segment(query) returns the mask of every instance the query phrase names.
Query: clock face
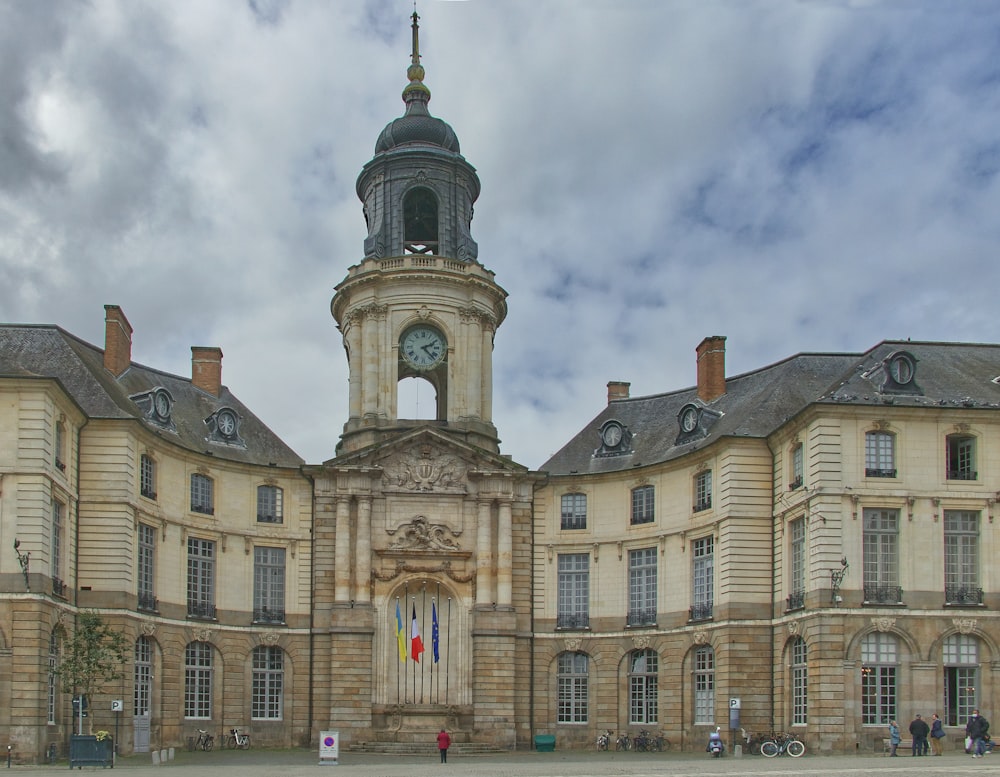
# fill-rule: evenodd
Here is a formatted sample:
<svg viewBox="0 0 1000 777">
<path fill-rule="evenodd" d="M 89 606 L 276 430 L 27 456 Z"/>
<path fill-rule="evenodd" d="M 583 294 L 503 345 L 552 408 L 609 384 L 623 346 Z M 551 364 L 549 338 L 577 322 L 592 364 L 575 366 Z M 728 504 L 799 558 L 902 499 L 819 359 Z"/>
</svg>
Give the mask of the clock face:
<svg viewBox="0 0 1000 777">
<path fill-rule="evenodd" d="M 236 419 L 234 415 L 231 411 L 223 411 L 218 414 L 217 420 L 219 432 L 226 437 L 231 437 L 235 433 L 236 427 Z"/>
<path fill-rule="evenodd" d="M 410 329 L 405 333 L 401 342 L 401 349 L 404 357 L 409 364 L 418 369 L 427 369 L 440 363 L 444 358 L 447 347 L 443 336 L 434 328 L 427 326 L 417 326 Z"/>
<path fill-rule="evenodd" d="M 620 443 L 622 436 L 622 428 L 616 424 L 609 424 L 603 429 L 602 437 L 605 447 L 610 448 L 614 448 Z"/>
<path fill-rule="evenodd" d="M 698 423 L 698 412 L 694 407 L 690 407 L 685 409 L 681 417 L 681 427 L 684 432 L 690 432 L 694 431 Z"/>
<path fill-rule="evenodd" d="M 169 415 L 170 406 L 169 399 L 166 393 L 161 391 L 156 393 L 154 400 L 156 414 L 162 418 L 167 418 Z"/>
</svg>

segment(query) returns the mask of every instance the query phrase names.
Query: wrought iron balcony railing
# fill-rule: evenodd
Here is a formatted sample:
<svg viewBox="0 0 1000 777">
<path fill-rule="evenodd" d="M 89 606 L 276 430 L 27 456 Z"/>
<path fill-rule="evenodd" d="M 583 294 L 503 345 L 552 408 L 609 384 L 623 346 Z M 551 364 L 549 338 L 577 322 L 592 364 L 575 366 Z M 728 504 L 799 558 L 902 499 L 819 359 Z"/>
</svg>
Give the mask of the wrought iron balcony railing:
<svg viewBox="0 0 1000 777">
<path fill-rule="evenodd" d="M 689 610 L 689 621 L 698 621 L 713 619 L 713 603 L 703 603 L 692 605 Z"/>
<path fill-rule="evenodd" d="M 631 610 L 627 613 L 626 625 L 630 627 L 643 626 L 652 626 L 656 624 L 657 614 L 655 607 L 651 609 Z"/>
<path fill-rule="evenodd" d="M 158 610 L 158 605 L 157 598 L 150 593 L 139 593 L 137 604 L 139 610 L 152 611 L 154 612 Z"/>
<path fill-rule="evenodd" d="M 62 598 L 66 598 L 66 583 L 61 579 L 57 577 L 52 577 L 52 591 L 53 595 Z"/>
<path fill-rule="evenodd" d="M 983 604 L 983 589 L 971 586 L 945 586 L 946 605 L 962 605 L 977 606 Z"/>
<path fill-rule="evenodd" d="M 902 588 L 898 586 L 870 585 L 865 584 L 864 587 L 864 602 L 870 604 L 898 604 L 902 603 Z"/>
<path fill-rule="evenodd" d="M 897 473 L 897 469 L 873 468 L 865 468 L 865 476 L 875 478 L 895 478 Z"/>
<path fill-rule="evenodd" d="M 557 628 L 562 629 L 575 629 L 580 630 L 589 628 L 589 613 L 563 613 L 557 615 Z"/>
<path fill-rule="evenodd" d="M 254 623 L 281 624 L 285 623 L 285 612 L 283 608 L 254 607 L 253 618 Z"/>
<path fill-rule="evenodd" d="M 189 601 L 187 605 L 187 615 L 192 618 L 209 619 L 216 620 L 216 606 L 210 603 Z"/>
<path fill-rule="evenodd" d="M 698 512 L 710 509 L 712 506 L 712 502 L 711 498 L 707 498 L 700 501 L 693 505 L 693 512 Z"/>
<path fill-rule="evenodd" d="M 949 480 L 958 480 L 973 481 L 978 479 L 978 471 L 964 470 L 948 470 L 945 477 Z"/>
<path fill-rule="evenodd" d="M 802 591 L 791 593 L 787 598 L 786 610 L 795 610 L 804 608 L 805 604 L 805 592 Z"/>
</svg>

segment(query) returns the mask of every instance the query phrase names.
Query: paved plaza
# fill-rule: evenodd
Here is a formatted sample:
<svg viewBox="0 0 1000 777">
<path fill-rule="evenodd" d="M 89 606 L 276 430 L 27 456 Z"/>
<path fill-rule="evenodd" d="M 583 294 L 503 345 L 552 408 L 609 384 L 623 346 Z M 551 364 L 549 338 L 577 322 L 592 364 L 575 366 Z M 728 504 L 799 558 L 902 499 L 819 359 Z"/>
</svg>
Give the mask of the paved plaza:
<svg viewBox="0 0 1000 777">
<path fill-rule="evenodd" d="M 342 752 L 339 763 L 319 765 L 318 751 L 292 750 L 254 750 L 248 751 L 178 752 L 174 760 L 154 767 L 149 756 L 131 756 L 120 759 L 116 768 L 134 777 L 181 777 L 181 774 L 218 777 L 313 777 L 330 772 L 331 777 L 440 777 L 449 773 L 463 777 L 719 777 L 738 775 L 794 775 L 798 777 L 841 777 L 879 773 L 884 775 L 946 777 L 969 774 L 1000 775 L 1000 755 L 977 760 L 958 752 L 939 757 L 889 759 L 869 754 L 850 756 L 810 756 L 794 759 L 782 755 L 772 760 L 757 756 L 711 758 L 706 754 L 680 753 L 624 753 L 585 751 L 557 751 L 550 753 L 519 753 L 479 756 L 450 755 L 448 764 L 440 764 L 438 757 L 365 755 Z M 10 772 L 29 772 L 33 775 L 65 775 L 68 763 L 54 766 L 14 766 Z M 104 771 L 87 767 L 80 771 Z"/>
</svg>

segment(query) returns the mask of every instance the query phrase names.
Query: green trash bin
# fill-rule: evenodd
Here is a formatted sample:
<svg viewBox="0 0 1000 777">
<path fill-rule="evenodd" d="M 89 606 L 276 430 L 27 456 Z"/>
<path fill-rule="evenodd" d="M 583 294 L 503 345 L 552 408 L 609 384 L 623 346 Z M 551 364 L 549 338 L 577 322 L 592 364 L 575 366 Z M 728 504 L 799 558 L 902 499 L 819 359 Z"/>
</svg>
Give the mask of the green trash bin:
<svg viewBox="0 0 1000 777">
<path fill-rule="evenodd" d="M 534 742 L 536 751 L 541 752 L 554 752 L 556 739 L 555 735 L 547 734 L 539 734 L 534 736 Z"/>
</svg>

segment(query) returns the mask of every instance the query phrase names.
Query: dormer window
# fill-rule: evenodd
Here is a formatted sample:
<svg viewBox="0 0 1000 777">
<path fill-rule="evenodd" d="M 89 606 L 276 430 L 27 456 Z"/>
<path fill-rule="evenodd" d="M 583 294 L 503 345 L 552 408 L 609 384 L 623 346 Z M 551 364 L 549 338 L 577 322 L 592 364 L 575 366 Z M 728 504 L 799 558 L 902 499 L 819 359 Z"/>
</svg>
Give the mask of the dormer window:
<svg viewBox="0 0 1000 777">
<path fill-rule="evenodd" d="M 439 242 L 438 211 L 438 199 L 432 191 L 422 186 L 409 191 L 403 199 L 404 241 L 404 253 L 429 254 L 437 254 Z"/>
<path fill-rule="evenodd" d="M 622 423 L 616 420 L 609 420 L 603 424 L 599 431 L 600 447 L 594 452 L 594 456 L 610 456 L 630 452 L 632 435 Z"/>
<path fill-rule="evenodd" d="M 233 408 L 223 407 L 204 420 L 209 429 L 209 441 L 245 447 L 245 443 L 240 436 L 240 417 Z"/>
<path fill-rule="evenodd" d="M 164 390 L 159 390 L 154 392 L 153 397 L 153 410 L 156 418 L 162 422 L 169 421 L 171 412 L 172 400 L 169 394 Z"/>
<path fill-rule="evenodd" d="M 906 351 L 896 351 L 888 356 L 883 362 L 883 366 L 885 374 L 885 379 L 879 391 L 885 393 L 922 394 L 922 391 L 915 381 L 917 360 L 912 354 Z"/>
<path fill-rule="evenodd" d="M 162 387 L 156 387 L 151 390 L 130 396 L 131 400 L 135 403 L 142 413 L 144 419 L 155 425 L 172 431 L 175 429 L 172 418 L 172 409 L 175 401 L 168 390 Z"/>
</svg>

